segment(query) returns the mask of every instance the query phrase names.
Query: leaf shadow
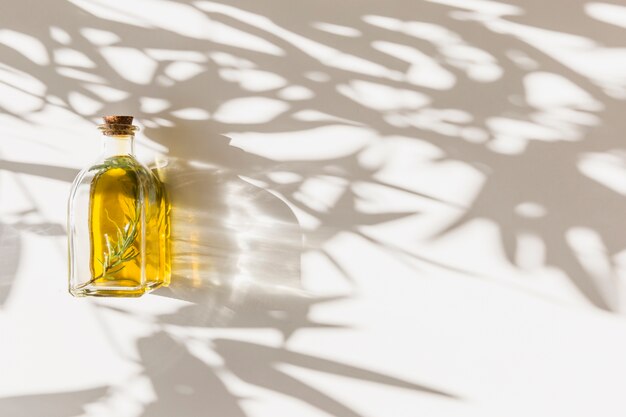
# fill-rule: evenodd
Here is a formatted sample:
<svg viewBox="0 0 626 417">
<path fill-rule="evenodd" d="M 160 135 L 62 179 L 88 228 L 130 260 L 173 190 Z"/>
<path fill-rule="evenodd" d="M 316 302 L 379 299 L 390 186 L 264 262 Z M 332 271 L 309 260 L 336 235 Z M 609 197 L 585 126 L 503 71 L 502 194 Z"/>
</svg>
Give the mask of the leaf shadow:
<svg viewBox="0 0 626 417">
<path fill-rule="evenodd" d="M 85 414 L 85 404 L 92 403 L 105 396 L 109 387 L 97 387 L 83 390 L 45 394 L 28 395 L 0 398 L 0 414 L 4 416 L 19 417 L 31 417 L 43 415 L 47 417 L 77 417 Z"/>
<path fill-rule="evenodd" d="M 342 325 L 313 321 L 310 312 L 317 305 L 343 300 L 349 296 L 314 297 L 302 290 L 299 259 L 304 249 L 322 251 L 345 279 L 354 281 L 324 244 L 337 236 L 421 214 L 417 211 L 386 210 L 380 213 L 364 213 L 355 185 L 376 184 L 396 189 L 401 186 L 381 183 L 378 173 L 384 166 L 364 169 L 362 147 L 354 147 L 347 156 L 327 156 L 313 161 L 293 157 L 280 161 L 250 153 L 232 145 L 221 133 L 299 134 L 330 126 L 362 127 L 361 133 L 373 132 L 385 143 L 400 137 L 431 145 L 440 152 L 429 164 L 463 163 L 483 173 L 486 180 L 467 208 L 457 204 L 464 214 L 431 237 L 432 241 L 451 234 L 477 219 L 486 219 L 498 226 L 501 246 L 514 267 L 519 236 L 527 231 L 536 234 L 546 247 L 546 265 L 558 267 L 592 304 L 609 311 L 616 308 L 610 292 L 600 287 L 567 242 L 566 234 L 572 227 L 583 226 L 595 231 L 606 241 L 608 257 L 618 254 L 626 245 L 624 234 L 618 232 L 626 206 L 623 197 L 583 175 L 577 165 L 584 154 L 625 148 L 617 133 L 625 130 L 621 100 L 607 96 L 597 82 L 515 36 L 500 35 L 469 16 L 464 8 L 430 3 L 348 2 L 342 14 L 332 2 L 278 8 L 274 0 L 243 5 L 239 13 L 193 11 L 277 45 L 284 53 L 272 55 L 226 43 L 189 36 L 179 27 L 159 28 L 115 22 L 95 15 L 66 2 L 57 5 L 40 24 L 31 24 L 32 2 L 21 1 L 0 19 L 5 27 L 23 31 L 40 41 L 49 55 L 62 46 L 49 33 L 52 26 L 61 28 L 72 38 L 69 46 L 89 57 L 96 65 L 72 76 L 63 75 L 63 65 L 35 63 L 14 48 L 2 46 L 2 62 L 31 76 L 47 88 L 45 97 L 26 91 L 29 96 L 43 101 L 29 113 L 3 108 L 4 115 L 27 123 L 46 104 L 91 121 L 91 116 L 71 103 L 77 93 L 101 104 L 101 112 L 117 113 L 122 110 L 138 114 L 146 125 L 145 136 L 169 149 L 170 160 L 162 172 L 176 203 L 174 283 L 156 294 L 188 301 L 190 305 L 158 319 L 161 326 L 274 329 L 287 341 L 295 332 L 313 328 L 342 329 Z M 576 115 L 598 115 L 602 123 L 590 129 L 579 125 L 581 140 L 544 142 L 529 132 L 525 153 L 510 154 L 494 151 L 499 133 L 490 127 L 496 117 L 548 126 L 536 116 L 547 116 L 525 99 L 526 77 L 539 71 L 559 74 L 601 100 L 604 109 L 597 112 L 573 107 Z M 343 365 L 281 349 L 217 338 L 214 346 L 231 369 L 244 380 L 300 399 L 328 412 L 355 416 L 354 411 L 276 369 L 276 363 L 288 363 L 332 374 L 341 374 L 401 387 L 402 383 Z M 163 332 L 139 342 L 146 371 L 162 399 L 150 406 L 149 412 L 156 416 L 182 403 L 189 390 L 176 391 L 188 372 L 193 383 L 192 399 L 204 407 L 218 406 L 235 415 L 243 415 L 240 400 L 220 381 L 218 373 L 187 352 L 181 370 L 162 377 L 150 358 L 154 349 L 162 359 L 177 342 Z M 149 49 L 195 52 L 204 57 L 202 74 L 168 85 L 167 69 L 176 59 L 158 61 L 153 79 L 145 84 L 132 82 L 120 75 L 102 53 L 80 33 L 85 27 L 108 31 L 120 38 L 113 44 L 146 56 Z M 413 35 L 409 20 L 420 21 L 485 50 L 502 69 L 502 78 L 490 83 L 470 78 L 432 39 Z M 196 108 L 214 116 L 225 102 L 252 96 L 286 103 L 286 110 L 268 122 L 240 123 L 217 117 L 194 120 L 175 115 L 178 109 Z M 454 88 L 442 89 L 408 82 L 412 65 L 403 54 L 395 57 L 371 46 L 375 40 L 412 48 L 433 58 L 455 78 Z M 422 108 L 387 109 L 340 94 L 355 81 L 366 81 L 382 87 L 424 93 L 430 101 Z M 522 3 L 528 14 L 500 19 L 546 29 L 558 23 L 560 33 L 598 35 L 606 27 L 576 14 L 575 19 L 544 20 L 542 1 Z M 223 74 L 254 68 L 286 80 L 285 87 L 300 86 L 314 92 L 310 99 L 286 100 L 283 89 L 247 90 Z M 297 199 L 298 193 L 307 180 L 325 176 L 337 177 L 345 185 L 338 199 L 322 210 Z M 72 169 L 1 160 L 0 167 L 10 171 L 68 181 L 73 176 Z M 425 259 L 409 247 L 392 247 L 359 231 L 369 243 L 468 276 L 478 275 L 447 262 Z M 432 121 L 420 124 L 409 122 L 413 113 L 423 117 L 448 109 L 466 112 L 471 122 Z M 350 39 L 314 29 L 312 22 L 335 22 L 364 34 Z M 539 220 L 517 215 L 517 208 L 528 201 L 543 205 L 549 215 Z M 318 230 L 300 230 L 289 207 L 305 212 L 323 224 Z M 106 100 L 89 89 L 93 84 L 113 87 L 127 94 L 126 98 Z M 340 66 L 335 59 L 348 56 L 369 57 L 377 70 L 366 72 L 367 65 Z M 399 22 L 396 30 L 367 23 L 364 16 L 378 16 Z M 153 96 L 168 103 L 164 110 L 146 112 L 142 99 Z M 455 205 L 430 193 L 405 188 L 406 194 L 443 204 Z M 510 58 L 512 50 L 538 63 L 534 68 L 520 66 Z M 288 184 L 278 183 L 271 174 L 281 169 L 299 178 Z M 304 45 L 333 48 L 333 59 L 320 58 Z M 466 127 L 485 131 L 485 140 L 468 140 L 462 133 Z M 202 384 L 221 394 L 212 406 L 204 401 Z M 163 1 L 164 5 L 193 8 L 193 1 Z M 226 65 L 205 52 L 209 49 L 230 58 Z M 571 2 L 559 0 L 549 6 L 571 11 Z M 15 265 L 8 264 L 2 278 L 15 274 Z M 255 187 L 240 176 L 264 183 L 264 187 Z M 427 387 L 413 385 L 413 389 L 441 393 Z M 317 119 L 302 117 L 313 109 Z M 280 199 L 269 191 L 281 191 Z"/>
</svg>

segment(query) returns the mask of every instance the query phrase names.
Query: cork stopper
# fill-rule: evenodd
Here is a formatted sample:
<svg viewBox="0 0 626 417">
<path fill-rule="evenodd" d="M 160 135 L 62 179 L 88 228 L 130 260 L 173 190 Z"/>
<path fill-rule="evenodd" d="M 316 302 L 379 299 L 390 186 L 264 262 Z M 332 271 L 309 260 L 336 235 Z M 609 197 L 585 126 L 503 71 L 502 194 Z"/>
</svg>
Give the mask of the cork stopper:
<svg viewBox="0 0 626 417">
<path fill-rule="evenodd" d="M 134 135 L 135 130 L 136 131 L 140 129 L 136 126 L 132 125 L 133 120 L 133 116 L 115 115 L 107 115 L 103 117 L 104 124 L 97 126 L 102 131 L 104 135 L 111 136 L 130 135 Z"/>
<path fill-rule="evenodd" d="M 108 116 L 103 116 L 104 124 L 108 124 L 132 125 L 133 120 L 133 116 L 113 115 L 106 115 Z"/>
</svg>

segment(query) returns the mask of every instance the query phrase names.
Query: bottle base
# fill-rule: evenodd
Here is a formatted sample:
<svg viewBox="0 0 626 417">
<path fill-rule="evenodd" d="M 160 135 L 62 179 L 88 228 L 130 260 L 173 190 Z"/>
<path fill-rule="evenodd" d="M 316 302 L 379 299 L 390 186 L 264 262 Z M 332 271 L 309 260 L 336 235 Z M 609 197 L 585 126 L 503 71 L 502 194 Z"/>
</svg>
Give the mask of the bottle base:
<svg viewBox="0 0 626 417">
<path fill-rule="evenodd" d="M 142 288 L 138 289 L 105 289 L 89 287 L 77 289 L 70 289 L 69 293 L 75 297 L 85 297 L 89 296 L 98 297 L 115 297 L 136 298 L 141 296 L 146 293 L 146 290 Z"/>
<path fill-rule="evenodd" d="M 70 294 L 76 297 L 85 297 L 89 296 L 98 297 L 113 297 L 136 298 L 153 291 L 163 286 L 168 286 L 170 283 L 158 282 L 151 282 L 143 286 L 116 286 L 106 285 L 108 286 L 91 284 L 69 289 Z"/>
</svg>

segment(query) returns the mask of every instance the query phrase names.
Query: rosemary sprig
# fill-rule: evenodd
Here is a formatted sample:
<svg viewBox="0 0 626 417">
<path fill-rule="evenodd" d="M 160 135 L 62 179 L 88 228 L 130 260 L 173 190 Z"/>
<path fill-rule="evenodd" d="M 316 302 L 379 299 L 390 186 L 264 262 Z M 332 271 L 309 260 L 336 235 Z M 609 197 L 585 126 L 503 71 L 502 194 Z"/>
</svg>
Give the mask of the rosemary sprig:
<svg viewBox="0 0 626 417">
<path fill-rule="evenodd" d="M 103 255 L 103 260 L 98 259 L 102 266 L 103 273 L 93 279 L 103 278 L 111 279 L 111 276 L 125 267 L 125 263 L 135 259 L 139 254 L 136 249 L 132 246 L 136 239 L 138 233 L 139 211 L 136 206 L 133 218 L 127 217 L 127 222 L 123 229 L 118 226 L 110 217 L 108 211 L 104 209 L 108 219 L 112 222 L 116 229 L 116 241 L 112 242 L 108 234 L 104 234 L 107 250 Z"/>
<path fill-rule="evenodd" d="M 139 231 L 138 226 L 140 218 L 139 204 L 135 208 L 135 213 L 132 218 L 127 216 L 127 222 L 123 229 L 118 226 L 110 217 L 108 211 L 104 209 L 108 219 L 115 225 L 117 238 L 116 242 L 112 242 L 108 234 L 104 234 L 106 250 L 103 254 L 103 260 L 96 259 L 102 266 L 102 273 L 92 278 L 87 282 L 81 285 L 79 288 L 84 288 L 96 282 L 97 280 L 102 278 L 111 280 L 115 279 L 114 274 L 122 270 L 127 262 L 131 261 L 136 258 L 140 253 L 132 246 L 136 239 Z"/>
</svg>

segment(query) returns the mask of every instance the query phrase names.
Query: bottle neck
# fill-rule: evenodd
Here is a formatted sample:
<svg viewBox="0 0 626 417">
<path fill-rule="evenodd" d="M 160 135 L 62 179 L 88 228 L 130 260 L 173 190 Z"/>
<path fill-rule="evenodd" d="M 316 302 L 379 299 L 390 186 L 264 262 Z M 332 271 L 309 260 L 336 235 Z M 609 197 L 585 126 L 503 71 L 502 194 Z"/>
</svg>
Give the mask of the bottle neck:
<svg viewBox="0 0 626 417">
<path fill-rule="evenodd" d="M 134 135 L 111 135 L 107 136 L 104 136 L 104 141 L 103 154 L 104 158 L 123 155 L 134 155 Z"/>
</svg>

